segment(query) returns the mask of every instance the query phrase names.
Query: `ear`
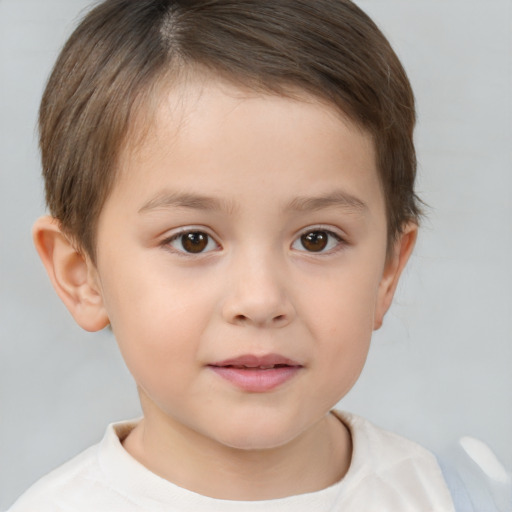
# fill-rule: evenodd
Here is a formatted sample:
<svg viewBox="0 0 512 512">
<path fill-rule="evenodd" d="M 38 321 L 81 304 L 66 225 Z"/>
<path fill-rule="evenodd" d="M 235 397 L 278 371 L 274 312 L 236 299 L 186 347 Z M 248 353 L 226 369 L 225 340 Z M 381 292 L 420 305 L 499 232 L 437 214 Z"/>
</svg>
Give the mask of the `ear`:
<svg viewBox="0 0 512 512">
<path fill-rule="evenodd" d="M 61 230 L 59 221 L 52 217 L 46 216 L 37 220 L 33 228 L 33 240 L 38 253 L 44 265 L 55 290 L 78 324 L 87 331 L 97 331 L 102 329 L 110 323 L 104 307 L 96 269 L 89 257 L 82 254 Z"/>
<path fill-rule="evenodd" d="M 390 254 L 387 259 L 382 278 L 379 285 L 377 301 L 374 319 L 374 330 L 379 329 L 382 325 L 384 317 L 390 306 L 401 274 L 407 263 L 412 252 L 417 238 L 418 228 L 416 223 L 411 222 L 405 225 L 399 237 L 395 242 Z"/>
</svg>

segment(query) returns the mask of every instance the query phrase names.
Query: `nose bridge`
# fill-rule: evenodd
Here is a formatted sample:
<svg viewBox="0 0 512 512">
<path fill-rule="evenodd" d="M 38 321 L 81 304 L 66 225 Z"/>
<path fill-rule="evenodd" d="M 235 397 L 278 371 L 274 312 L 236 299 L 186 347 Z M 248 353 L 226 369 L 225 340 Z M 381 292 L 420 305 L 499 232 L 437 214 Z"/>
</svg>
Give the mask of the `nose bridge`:
<svg viewBox="0 0 512 512">
<path fill-rule="evenodd" d="M 239 324 L 249 324 L 257 326 L 283 326 L 288 324 L 294 316 L 294 308 L 286 286 L 286 271 L 282 256 L 276 248 L 252 244 L 233 256 L 231 263 L 227 294 L 223 309 L 223 313 L 227 322 Z"/>
</svg>

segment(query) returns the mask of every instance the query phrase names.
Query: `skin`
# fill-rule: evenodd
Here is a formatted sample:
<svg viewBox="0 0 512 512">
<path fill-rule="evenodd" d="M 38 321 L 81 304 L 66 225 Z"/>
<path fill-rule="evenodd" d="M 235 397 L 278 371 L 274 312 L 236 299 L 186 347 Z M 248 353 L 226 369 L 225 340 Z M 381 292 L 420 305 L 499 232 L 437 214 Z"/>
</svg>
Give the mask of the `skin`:
<svg viewBox="0 0 512 512">
<path fill-rule="evenodd" d="M 253 93 L 220 81 L 193 81 L 164 94 L 153 124 L 141 143 L 123 152 L 118 179 L 99 217 L 96 264 L 81 254 L 61 232 L 57 221 L 48 217 L 39 220 L 34 229 L 35 243 L 56 289 L 81 327 L 95 331 L 110 323 L 124 358 L 138 386 L 144 418 L 123 443 L 126 450 L 152 471 L 185 488 L 216 498 L 248 500 L 277 498 L 322 489 L 341 479 L 350 465 L 351 441 L 348 431 L 329 411 L 352 387 L 364 366 L 373 330 L 380 327 L 416 238 L 416 225 L 407 225 L 388 256 L 384 198 L 377 174 L 372 139 L 332 108 L 306 95 L 296 99 Z M 279 354 L 301 365 L 285 383 L 265 392 L 247 392 L 213 372 L 210 364 L 246 354 Z M 183 232 L 203 233 L 204 251 L 190 254 L 183 245 Z M 313 252 L 301 236 L 308 233 L 327 239 L 326 248 Z"/>
</svg>

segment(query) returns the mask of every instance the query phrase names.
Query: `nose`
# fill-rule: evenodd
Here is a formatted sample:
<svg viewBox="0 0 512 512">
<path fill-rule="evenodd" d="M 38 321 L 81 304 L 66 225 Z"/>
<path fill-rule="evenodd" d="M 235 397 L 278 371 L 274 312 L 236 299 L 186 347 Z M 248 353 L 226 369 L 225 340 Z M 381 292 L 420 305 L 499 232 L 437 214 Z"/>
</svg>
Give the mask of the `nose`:
<svg viewBox="0 0 512 512">
<path fill-rule="evenodd" d="M 231 324 L 238 325 L 250 325 L 255 327 L 282 328 L 289 324 L 294 318 L 296 313 L 286 286 L 287 282 L 285 274 L 276 262 L 262 256 L 257 256 L 253 258 L 242 258 L 242 263 L 231 267 L 230 276 L 226 282 L 227 294 L 221 309 L 224 320 Z"/>
</svg>

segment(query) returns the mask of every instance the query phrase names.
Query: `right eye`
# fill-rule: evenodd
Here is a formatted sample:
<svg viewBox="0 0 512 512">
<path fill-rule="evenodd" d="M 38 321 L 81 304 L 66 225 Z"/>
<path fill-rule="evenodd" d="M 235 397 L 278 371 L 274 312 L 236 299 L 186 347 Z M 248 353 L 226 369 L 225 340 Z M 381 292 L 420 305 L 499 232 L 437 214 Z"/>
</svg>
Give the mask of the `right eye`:
<svg viewBox="0 0 512 512">
<path fill-rule="evenodd" d="M 200 231 L 188 231 L 184 232 L 181 232 L 175 235 L 164 243 L 178 252 L 192 254 L 198 254 L 212 251 L 218 249 L 218 245 L 211 236 L 204 232 Z"/>
</svg>

